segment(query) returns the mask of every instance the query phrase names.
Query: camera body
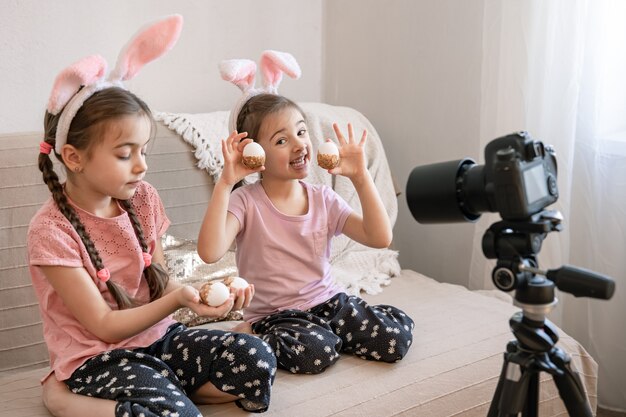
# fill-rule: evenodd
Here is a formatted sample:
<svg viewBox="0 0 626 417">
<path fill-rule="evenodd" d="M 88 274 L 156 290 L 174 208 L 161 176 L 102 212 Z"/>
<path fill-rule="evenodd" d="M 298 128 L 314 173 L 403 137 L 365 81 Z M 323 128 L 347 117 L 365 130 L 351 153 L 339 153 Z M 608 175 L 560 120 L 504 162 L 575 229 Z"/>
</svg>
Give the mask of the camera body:
<svg viewBox="0 0 626 417">
<path fill-rule="evenodd" d="M 517 132 L 493 140 L 485 147 L 485 165 L 478 165 L 470 158 L 417 167 L 411 172 L 407 185 L 407 201 L 413 217 L 420 223 L 445 223 L 463 221 L 476 221 L 482 212 L 498 212 L 504 220 L 515 221 L 527 220 L 534 214 L 540 212 L 547 206 L 557 201 L 558 197 L 556 156 L 553 148 L 533 139 L 525 132 Z"/>
<path fill-rule="evenodd" d="M 490 162 L 485 165 L 484 174 L 486 182 L 487 198 L 491 199 L 493 211 L 498 211 L 504 220 L 523 220 L 540 211 L 545 207 L 557 201 L 558 196 L 557 177 L 557 168 L 555 152 L 551 146 L 545 146 L 541 141 L 533 141 L 525 131 L 495 139 L 485 147 L 485 160 Z M 493 186 L 493 192 L 489 191 Z"/>
</svg>

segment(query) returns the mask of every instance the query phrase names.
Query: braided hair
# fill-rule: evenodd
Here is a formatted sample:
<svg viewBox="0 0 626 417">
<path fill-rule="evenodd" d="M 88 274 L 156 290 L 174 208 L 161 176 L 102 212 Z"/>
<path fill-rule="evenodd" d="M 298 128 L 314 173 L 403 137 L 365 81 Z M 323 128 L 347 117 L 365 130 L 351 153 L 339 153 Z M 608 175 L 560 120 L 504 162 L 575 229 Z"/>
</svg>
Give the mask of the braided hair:
<svg viewBox="0 0 626 417">
<path fill-rule="evenodd" d="M 128 115 L 145 115 L 154 124 L 149 107 L 140 99 L 129 91 L 116 87 L 112 87 L 100 91 L 92 95 L 83 105 L 72 120 L 66 142 L 78 149 L 87 149 L 94 145 L 95 141 L 101 137 L 99 129 L 103 129 L 103 124 Z M 96 270 L 100 271 L 105 267 L 98 251 L 75 210 L 69 202 L 62 185 L 56 172 L 49 154 L 39 153 L 38 166 L 57 206 L 79 235 Z M 148 284 L 151 301 L 161 297 L 168 282 L 168 275 L 162 267 L 156 263 L 152 263 L 143 270 L 143 275 Z M 121 286 L 115 283 L 112 279 L 107 279 L 106 285 L 120 309 L 130 308 L 139 305 L 139 301 L 130 296 Z M 127 211 L 135 233 L 144 252 L 148 251 L 142 227 L 129 200 L 120 200 L 121 206 Z M 56 132 L 61 112 L 55 116 L 46 111 L 44 119 L 44 141 L 54 149 Z M 62 157 L 55 151 L 55 156 L 63 163 Z"/>
</svg>

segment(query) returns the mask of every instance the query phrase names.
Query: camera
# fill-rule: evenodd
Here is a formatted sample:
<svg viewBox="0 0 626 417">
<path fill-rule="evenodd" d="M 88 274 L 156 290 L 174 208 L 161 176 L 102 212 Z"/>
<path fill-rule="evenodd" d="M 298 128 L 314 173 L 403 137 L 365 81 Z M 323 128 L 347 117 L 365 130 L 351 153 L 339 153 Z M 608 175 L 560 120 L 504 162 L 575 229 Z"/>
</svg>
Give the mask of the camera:
<svg viewBox="0 0 626 417">
<path fill-rule="evenodd" d="M 470 158 L 415 167 L 412 171 L 407 182 L 406 193 L 408 206 L 414 218 L 420 223 L 444 223 L 464 221 L 477 221 L 482 212 L 498 212 L 503 219 L 493 224 L 485 231 L 482 241 L 483 254 L 489 259 L 496 259 L 497 263 L 492 272 L 492 280 L 497 288 L 504 291 L 517 290 L 515 297 L 517 302 L 530 305 L 549 304 L 554 297 L 553 284 L 563 291 L 579 296 L 610 299 L 614 291 L 614 281 L 593 272 L 570 266 L 566 266 L 553 270 L 543 271 L 538 268 L 537 255 L 548 232 L 562 230 L 562 215 L 557 211 L 544 208 L 558 200 L 556 155 L 553 147 L 532 139 L 528 132 L 521 131 L 492 140 L 485 148 L 485 165 L 478 165 Z M 547 279 L 553 283 L 549 285 L 539 284 Z"/>
<path fill-rule="evenodd" d="M 545 317 L 557 303 L 555 288 L 578 297 L 588 297 L 609 300 L 614 294 L 615 282 L 609 277 L 584 269 L 566 265 L 552 270 L 540 270 L 537 257 L 542 242 L 549 232 L 562 230 L 562 215 L 557 211 L 544 208 L 558 200 L 556 155 L 553 148 L 533 139 L 525 132 L 518 132 L 495 139 L 485 147 L 485 165 L 481 166 L 468 158 L 417 167 L 412 170 L 406 187 L 407 203 L 413 216 L 419 223 L 441 223 L 478 220 L 482 212 L 498 212 L 503 219 L 491 225 L 482 237 L 482 249 L 487 258 L 497 260 L 491 274 L 494 286 L 503 291 L 515 291 L 514 303 L 523 310 L 514 314 L 508 322 L 516 339 L 507 344 L 502 371 L 488 413 L 488 417 L 507 415 L 538 415 L 539 372 L 551 373 L 570 415 L 589 417 L 593 415 L 580 378 L 571 365 L 571 358 L 556 345 L 558 338 L 556 327 Z"/>
<path fill-rule="evenodd" d="M 482 212 L 498 212 L 503 220 L 516 221 L 524 220 L 541 211 L 547 206 L 557 201 L 558 197 L 556 156 L 553 148 L 531 138 L 528 133 L 521 131 L 492 140 L 485 148 L 485 165 L 478 165 L 470 158 L 427 165 L 414 168 L 409 177 L 407 185 L 407 202 L 413 217 L 420 223 L 443 223 L 478 220 Z"/>
</svg>

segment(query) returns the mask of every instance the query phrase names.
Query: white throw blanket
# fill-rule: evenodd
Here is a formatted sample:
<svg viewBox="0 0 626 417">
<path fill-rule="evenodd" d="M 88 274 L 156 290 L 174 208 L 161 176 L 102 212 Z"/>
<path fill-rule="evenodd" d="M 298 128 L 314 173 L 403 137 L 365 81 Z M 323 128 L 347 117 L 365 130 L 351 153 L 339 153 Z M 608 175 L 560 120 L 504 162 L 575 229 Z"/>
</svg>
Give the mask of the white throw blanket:
<svg viewBox="0 0 626 417">
<path fill-rule="evenodd" d="M 363 129 L 367 129 L 368 137 L 365 149 L 368 167 L 391 221 L 392 227 L 396 220 L 398 208 L 394 184 L 382 144 L 377 132 L 365 116 L 352 108 L 333 106 L 320 103 L 304 103 L 300 105 L 306 114 L 308 127 L 313 147 L 313 154 L 316 155 L 318 145 L 328 138 L 336 139 L 332 126 L 332 122 L 337 122 L 344 133 L 347 134 L 347 122 L 353 123 L 355 134 L 359 139 Z M 332 272 L 336 281 L 344 287 L 349 294 L 357 294 L 362 291 L 372 294 L 382 291 L 382 286 L 388 284 L 391 277 L 400 274 L 400 266 L 397 260 L 397 252 L 389 249 L 373 249 L 357 243 L 343 235 L 333 238 L 331 253 Z M 203 114 L 185 114 L 157 113 L 154 117 L 179 134 L 194 147 L 199 168 L 205 169 L 215 179 L 219 178 L 223 167 L 220 141 L 228 136 L 228 110 Z M 313 166 L 306 180 L 311 183 L 330 185 L 355 211 L 361 213 L 361 206 L 357 194 L 350 180 L 341 176 L 333 176 L 317 166 Z"/>
</svg>

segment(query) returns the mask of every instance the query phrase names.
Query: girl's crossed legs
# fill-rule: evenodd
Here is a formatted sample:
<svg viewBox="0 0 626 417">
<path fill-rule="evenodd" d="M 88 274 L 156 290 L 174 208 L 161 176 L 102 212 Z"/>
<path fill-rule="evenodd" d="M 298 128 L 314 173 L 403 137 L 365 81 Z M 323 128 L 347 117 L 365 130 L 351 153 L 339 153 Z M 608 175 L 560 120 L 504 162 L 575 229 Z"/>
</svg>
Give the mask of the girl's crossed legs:
<svg viewBox="0 0 626 417">
<path fill-rule="evenodd" d="M 253 324 L 253 331 L 261 336 L 275 351 L 279 367 L 294 373 L 319 373 L 336 361 L 340 352 L 351 353 L 364 359 L 388 362 L 400 361 L 406 354 L 412 342 L 413 320 L 398 308 L 386 305 L 369 306 L 362 298 L 339 293 L 326 302 L 306 311 L 288 310 L 275 314 Z"/>
<path fill-rule="evenodd" d="M 266 410 L 269 404 L 271 388 L 276 368 L 275 356 L 269 346 L 254 336 L 206 329 L 188 329 L 181 325 L 174 325 L 165 336 L 147 348 L 131 350 L 120 349 L 104 353 L 89 360 L 72 375 L 66 382 L 73 392 L 84 395 L 108 399 L 116 401 L 115 416 L 131 416 L 143 414 L 147 416 L 171 414 L 182 416 L 202 416 L 191 399 L 199 403 L 216 403 L 236 400 L 237 405 L 249 411 L 261 412 Z"/>
</svg>

